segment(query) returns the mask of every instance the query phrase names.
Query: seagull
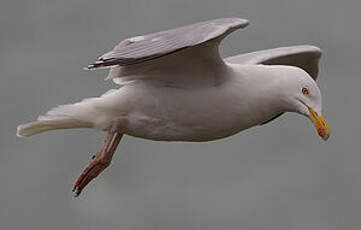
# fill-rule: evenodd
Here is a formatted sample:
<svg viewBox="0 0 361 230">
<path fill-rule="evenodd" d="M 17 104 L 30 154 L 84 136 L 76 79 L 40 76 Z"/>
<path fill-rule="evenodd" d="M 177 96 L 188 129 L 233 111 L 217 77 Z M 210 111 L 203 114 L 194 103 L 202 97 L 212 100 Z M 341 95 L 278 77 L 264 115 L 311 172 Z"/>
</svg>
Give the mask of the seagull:
<svg viewBox="0 0 361 230">
<path fill-rule="evenodd" d="M 116 89 L 112 89 L 99 97 L 89 98 L 74 104 L 62 105 L 52 109 L 35 121 L 17 126 L 17 136 L 22 137 L 57 129 L 90 128 L 106 131 L 107 135 L 102 148 L 93 157 L 89 164 L 85 167 L 73 186 L 73 191 L 77 197 L 88 184 L 110 165 L 112 158 L 121 139 L 125 135 L 157 141 L 205 142 L 228 137 L 251 127 L 266 124 L 286 112 L 295 112 L 305 116 L 312 121 L 320 137 L 327 141 L 330 134 L 330 129 L 322 113 L 321 93 L 315 81 L 318 74 L 318 65 L 322 51 L 316 46 L 304 45 L 276 48 L 237 55 L 223 59 L 219 53 L 219 44 L 230 33 L 248 25 L 248 20 L 237 18 L 220 18 L 141 36 L 132 37 L 122 41 L 109 52 L 99 57 L 97 61 L 85 69 L 110 68 L 107 79 L 111 79 L 120 86 Z"/>
</svg>

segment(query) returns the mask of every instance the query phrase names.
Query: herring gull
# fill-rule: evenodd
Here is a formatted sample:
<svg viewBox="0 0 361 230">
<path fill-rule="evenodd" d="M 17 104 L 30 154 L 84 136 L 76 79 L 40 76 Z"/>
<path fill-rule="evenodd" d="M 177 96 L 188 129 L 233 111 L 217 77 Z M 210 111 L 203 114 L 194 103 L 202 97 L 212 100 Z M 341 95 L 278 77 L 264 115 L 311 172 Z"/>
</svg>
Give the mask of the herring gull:
<svg viewBox="0 0 361 230">
<path fill-rule="evenodd" d="M 324 140 L 328 139 L 330 132 L 328 125 L 322 114 L 321 93 L 315 81 L 318 74 L 318 64 L 322 51 L 314 46 L 305 45 L 277 48 L 233 56 L 223 59 L 219 53 L 219 43 L 234 30 L 248 26 L 248 20 L 237 18 L 220 18 L 146 35 L 129 38 L 122 41 L 109 52 L 99 57 L 97 61 L 86 69 L 110 68 L 107 79 L 111 79 L 121 87 L 109 91 L 99 97 L 89 98 L 75 104 L 61 105 L 38 117 L 37 121 L 17 126 L 17 136 L 22 137 L 54 129 L 93 128 L 107 131 L 105 142 L 100 151 L 95 154 L 91 162 L 84 169 L 72 189 L 77 197 L 87 184 L 109 166 L 116 148 L 124 134 L 136 137 L 159 141 L 186 141 L 197 142 L 210 141 L 230 136 L 253 126 L 265 124 L 286 112 L 296 112 L 309 118 L 313 123 L 318 133 Z"/>
</svg>

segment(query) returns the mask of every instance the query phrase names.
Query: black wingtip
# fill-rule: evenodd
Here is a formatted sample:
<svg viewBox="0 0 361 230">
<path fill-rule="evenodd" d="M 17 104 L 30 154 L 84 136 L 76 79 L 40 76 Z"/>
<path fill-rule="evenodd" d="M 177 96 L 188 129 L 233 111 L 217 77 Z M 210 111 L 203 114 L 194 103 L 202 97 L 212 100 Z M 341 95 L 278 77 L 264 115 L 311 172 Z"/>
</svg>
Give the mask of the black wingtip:
<svg viewBox="0 0 361 230">
<path fill-rule="evenodd" d="M 83 70 L 94 70 L 95 68 L 94 64 L 91 64 L 86 67 L 83 67 Z"/>
<path fill-rule="evenodd" d="M 98 61 L 92 64 L 90 64 L 86 67 L 85 67 L 82 69 L 88 70 L 92 70 L 106 66 L 106 63 L 102 60 L 100 61 Z"/>
</svg>

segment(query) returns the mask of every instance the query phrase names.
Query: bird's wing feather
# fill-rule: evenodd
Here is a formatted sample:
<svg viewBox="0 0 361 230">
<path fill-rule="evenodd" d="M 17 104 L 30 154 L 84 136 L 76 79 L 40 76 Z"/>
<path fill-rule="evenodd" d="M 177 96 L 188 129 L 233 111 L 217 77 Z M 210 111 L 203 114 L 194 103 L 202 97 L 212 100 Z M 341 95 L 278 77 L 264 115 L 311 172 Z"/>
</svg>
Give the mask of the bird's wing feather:
<svg viewBox="0 0 361 230">
<path fill-rule="evenodd" d="M 117 65 L 122 66 L 126 66 L 141 63 L 145 61 L 161 57 L 188 47 L 193 47 L 214 39 L 220 38 L 221 39 L 233 31 L 239 28 L 242 28 L 248 25 L 248 21 L 244 19 L 234 18 L 221 18 L 219 19 L 211 20 L 168 30 L 146 35 L 126 39 L 121 42 L 111 51 L 101 56 L 97 62 L 88 66 L 88 69 L 92 69 Z"/>
<path fill-rule="evenodd" d="M 254 64 L 277 65 L 287 65 L 296 66 L 303 69 L 315 79 L 316 79 L 318 75 L 319 65 L 319 60 L 321 56 L 322 52 L 320 48 L 314 46 L 306 45 L 302 45 L 300 46 L 294 46 L 277 48 L 264 50 L 243 54 L 230 57 L 226 58 L 226 62 L 232 63 L 243 64 Z"/>
</svg>

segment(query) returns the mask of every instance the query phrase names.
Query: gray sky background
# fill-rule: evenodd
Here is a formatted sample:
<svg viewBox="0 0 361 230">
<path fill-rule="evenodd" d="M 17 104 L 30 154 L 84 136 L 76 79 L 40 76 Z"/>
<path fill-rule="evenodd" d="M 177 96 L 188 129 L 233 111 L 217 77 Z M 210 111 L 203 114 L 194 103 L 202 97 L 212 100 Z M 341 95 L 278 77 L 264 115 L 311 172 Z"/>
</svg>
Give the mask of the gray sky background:
<svg viewBox="0 0 361 230">
<path fill-rule="evenodd" d="M 0 10 L 0 106 L 1 123 L 0 140 L 0 229 L 135 229 L 156 230 L 169 229 L 262 229 L 273 230 L 336 229 L 359 230 L 361 226 L 361 155 L 359 148 L 361 127 L 361 79 L 360 75 L 361 45 L 361 1 L 357 0 L 241 0 L 170 0 L 52 1 L 38 0 L 22 1 L 2 0 Z M 209 19 L 233 16 L 250 19 L 250 25 L 246 30 L 236 32 L 223 42 L 221 53 L 225 56 L 261 49 L 300 44 L 314 44 L 324 49 L 319 82 L 323 96 L 324 113 L 332 128 L 331 138 L 325 143 L 318 137 L 311 123 L 302 116 L 289 113 L 265 126 L 251 129 L 227 139 L 206 143 L 164 143 L 125 137 L 119 147 L 111 168 L 89 185 L 79 199 L 74 199 L 71 190 L 74 181 L 93 154 L 101 147 L 105 133 L 92 130 L 64 130 L 46 133 L 23 139 L 16 138 L 15 131 L 18 124 L 32 120 L 54 106 L 78 101 L 84 98 L 99 95 L 116 85 L 102 80 L 108 73 L 103 70 L 87 72 L 81 68 L 125 38 Z"/>
</svg>

